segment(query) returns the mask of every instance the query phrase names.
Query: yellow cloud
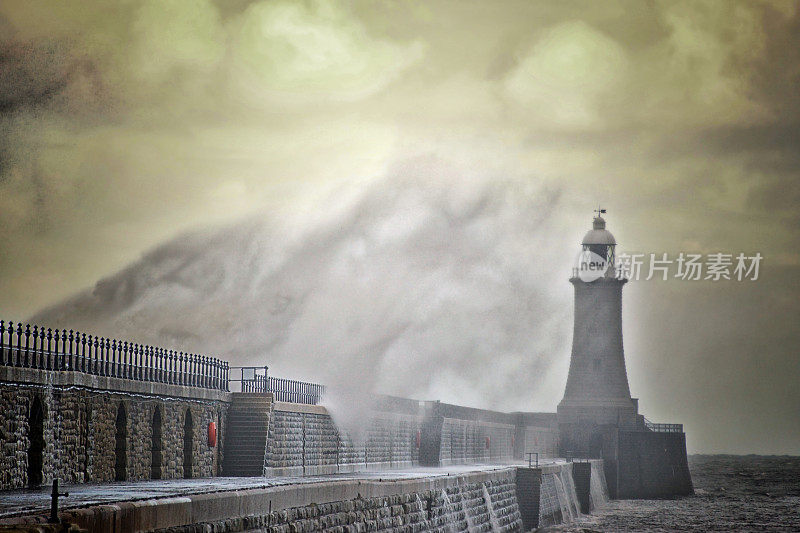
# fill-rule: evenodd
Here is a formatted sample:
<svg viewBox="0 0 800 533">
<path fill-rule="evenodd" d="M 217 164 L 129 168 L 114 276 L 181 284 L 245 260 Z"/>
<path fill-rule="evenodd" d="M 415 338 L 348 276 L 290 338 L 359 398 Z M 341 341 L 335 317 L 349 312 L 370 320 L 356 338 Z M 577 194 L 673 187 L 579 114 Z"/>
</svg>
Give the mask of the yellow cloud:
<svg viewBox="0 0 800 533">
<path fill-rule="evenodd" d="M 364 26 L 336 3 L 328 2 L 303 3 L 270 1 L 252 4 L 242 16 L 235 34 L 232 55 L 232 80 L 251 103 L 288 102 L 306 102 L 320 100 L 355 100 L 372 94 L 383 88 L 422 56 L 423 46 L 418 42 L 409 45 L 399 44 L 371 37 Z"/>
<path fill-rule="evenodd" d="M 588 128 L 600 125 L 604 110 L 615 100 L 614 95 L 623 88 L 627 75 L 628 62 L 625 51 L 616 41 L 582 21 L 568 21 L 547 29 L 504 80 L 505 94 L 523 106 L 532 119 L 547 127 Z"/>
</svg>

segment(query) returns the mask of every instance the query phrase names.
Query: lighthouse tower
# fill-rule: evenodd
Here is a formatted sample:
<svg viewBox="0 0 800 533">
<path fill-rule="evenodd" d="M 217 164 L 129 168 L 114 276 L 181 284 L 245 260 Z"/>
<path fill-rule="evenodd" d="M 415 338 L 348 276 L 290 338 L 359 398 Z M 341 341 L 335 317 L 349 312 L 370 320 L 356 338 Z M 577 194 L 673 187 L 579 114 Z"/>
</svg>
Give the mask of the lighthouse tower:
<svg viewBox="0 0 800 533">
<path fill-rule="evenodd" d="M 561 449 L 563 454 L 571 453 L 600 456 L 603 446 L 603 436 L 607 429 L 637 429 L 644 426 L 643 416 L 638 415 L 638 401 L 631 398 L 624 357 L 622 331 L 622 290 L 628 279 L 618 275 L 615 263 L 615 238 L 606 228 L 606 222 L 602 216 L 605 210 L 599 209 L 593 221 L 593 226 L 583 238 L 581 251 L 570 281 L 574 287 L 574 324 L 573 341 L 569 371 L 564 397 L 557 407 Z"/>
</svg>

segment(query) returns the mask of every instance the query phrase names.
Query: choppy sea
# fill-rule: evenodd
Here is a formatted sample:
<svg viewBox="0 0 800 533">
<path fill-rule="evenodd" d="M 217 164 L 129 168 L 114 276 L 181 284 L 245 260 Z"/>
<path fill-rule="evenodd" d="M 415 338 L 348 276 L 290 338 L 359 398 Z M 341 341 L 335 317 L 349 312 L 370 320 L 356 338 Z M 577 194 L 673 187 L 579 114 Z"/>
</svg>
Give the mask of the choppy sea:
<svg viewBox="0 0 800 533">
<path fill-rule="evenodd" d="M 800 532 L 800 456 L 759 456 L 693 455 L 688 458 L 696 494 L 689 497 L 665 500 L 620 500 L 608 502 L 606 506 L 569 524 L 547 528 L 540 531 L 571 533 L 613 532 L 733 531 L 772 532 Z"/>
</svg>

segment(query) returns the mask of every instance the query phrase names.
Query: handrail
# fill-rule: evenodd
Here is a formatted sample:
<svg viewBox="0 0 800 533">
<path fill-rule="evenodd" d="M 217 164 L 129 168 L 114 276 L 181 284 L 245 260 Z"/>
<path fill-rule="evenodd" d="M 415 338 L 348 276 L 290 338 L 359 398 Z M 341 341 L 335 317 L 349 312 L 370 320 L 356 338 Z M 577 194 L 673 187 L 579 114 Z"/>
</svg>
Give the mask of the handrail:
<svg viewBox="0 0 800 533">
<path fill-rule="evenodd" d="M 229 362 L 215 358 L 126 341 L 122 341 L 66 329 L 62 330 L 0 320 L 0 366 L 27 368 L 54 371 L 66 371 L 138 381 L 154 382 L 224 391 L 228 391 Z"/>
<path fill-rule="evenodd" d="M 325 391 L 325 387 L 318 384 L 269 376 L 267 382 L 267 388 L 269 392 L 272 392 L 276 401 L 314 405 L 318 405 L 323 397 Z"/>
<path fill-rule="evenodd" d="M 235 370 L 240 370 L 239 378 L 230 378 L 229 382 L 240 383 L 240 392 L 247 393 L 268 393 L 267 382 L 268 366 L 231 366 L 232 375 L 236 374 Z"/>
<path fill-rule="evenodd" d="M 683 424 L 663 423 L 654 423 L 646 418 L 644 420 L 646 429 L 650 431 L 656 432 L 667 433 L 683 433 Z"/>
</svg>

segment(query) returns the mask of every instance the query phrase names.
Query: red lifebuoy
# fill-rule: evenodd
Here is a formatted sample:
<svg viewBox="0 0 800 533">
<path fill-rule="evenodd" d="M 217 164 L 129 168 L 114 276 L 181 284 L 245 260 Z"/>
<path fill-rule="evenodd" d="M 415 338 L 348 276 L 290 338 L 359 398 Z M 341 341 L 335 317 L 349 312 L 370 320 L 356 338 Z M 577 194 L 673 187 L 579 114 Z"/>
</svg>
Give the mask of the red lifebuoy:
<svg viewBox="0 0 800 533">
<path fill-rule="evenodd" d="M 216 425 L 213 421 L 208 424 L 208 443 L 209 447 L 215 447 L 217 442 L 217 434 Z"/>
</svg>

